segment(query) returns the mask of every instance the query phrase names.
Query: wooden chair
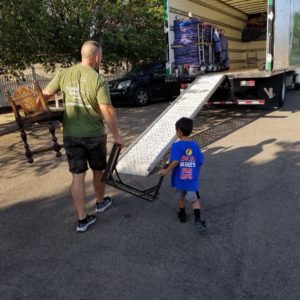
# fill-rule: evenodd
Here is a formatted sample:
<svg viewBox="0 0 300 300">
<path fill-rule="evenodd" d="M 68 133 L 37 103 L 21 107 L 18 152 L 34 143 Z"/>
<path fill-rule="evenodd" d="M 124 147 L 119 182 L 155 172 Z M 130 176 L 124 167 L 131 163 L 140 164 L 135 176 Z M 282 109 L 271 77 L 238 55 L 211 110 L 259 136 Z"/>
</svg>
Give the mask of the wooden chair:
<svg viewBox="0 0 300 300">
<path fill-rule="evenodd" d="M 63 109 L 61 108 L 50 109 L 47 104 L 46 100 L 44 98 L 38 82 L 34 82 L 34 87 L 33 89 L 26 86 L 18 86 L 11 96 L 8 92 L 8 98 L 11 104 L 24 146 L 25 150 L 25 155 L 29 163 L 33 162 L 32 155 L 42 152 L 53 150 L 56 152 L 56 156 L 59 157 L 61 156 L 60 150 L 62 146 L 58 144 L 55 132 L 55 125 L 56 121 L 62 121 L 63 113 Z M 27 135 L 25 128 L 35 123 L 46 124 L 51 134 L 53 145 L 38 149 L 32 151 L 27 141 Z"/>
</svg>

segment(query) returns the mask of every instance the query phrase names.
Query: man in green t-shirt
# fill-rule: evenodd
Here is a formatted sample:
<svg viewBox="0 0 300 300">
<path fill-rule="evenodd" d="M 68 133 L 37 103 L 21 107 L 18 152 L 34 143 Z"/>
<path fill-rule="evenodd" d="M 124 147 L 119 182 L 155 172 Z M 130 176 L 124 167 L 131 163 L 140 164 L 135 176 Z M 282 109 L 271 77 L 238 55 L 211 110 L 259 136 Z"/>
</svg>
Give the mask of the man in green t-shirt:
<svg viewBox="0 0 300 300">
<path fill-rule="evenodd" d="M 69 169 L 73 177 L 71 187 L 71 193 L 74 206 L 78 215 L 78 220 L 77 231 L 82 232 L 86 231 L 89 225 L 93 224 L 97 218 L 93 215 L 87 215 L 85 207 L 85 175 L 89 165 L 93 172 L 93 181 L 96 197 L 96 212 L 103 212 L 111 205 L 112 201 L 110 197 L 104 197 L 105 185 L 101 181 L 102 175 L 106 165 L 106 137 L 104 121 L 112 133 L 115 143 L 123 145 L 123 141 L 119 134 L 115 110 L 111 104 L 108 85 L 104 78 L 95 70 L 98 70 L 101 62 L 102 52 L 101 46 L 95 41 L 86 41 L 81 48 L 81 63 L 58 72 L 53 79 L 43 91 L 43 95 L 47 99 L 51 98 L 56 92 L 61 91 L 63 95 L 65 109 L 63 120 L 63 128 L 64 144 L 68 160 Z"/>
</svg>

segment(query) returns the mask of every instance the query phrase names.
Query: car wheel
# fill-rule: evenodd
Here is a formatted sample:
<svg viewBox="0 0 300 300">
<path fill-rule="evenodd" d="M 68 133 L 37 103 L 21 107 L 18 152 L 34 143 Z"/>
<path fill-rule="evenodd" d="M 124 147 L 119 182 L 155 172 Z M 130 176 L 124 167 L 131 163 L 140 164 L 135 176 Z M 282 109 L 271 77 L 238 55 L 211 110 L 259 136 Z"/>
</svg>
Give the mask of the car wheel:
<svg viewBox="0 0 300 300">
<path fill-rule="evenodd" d="M 134 104 L 138 105 L 139 106 L 143 106 L 148 104 L 150 99 L 150 96 L 148 90 L 145 88 L 139 88 L 136 92 L 134 98 Z"/>
</svg>

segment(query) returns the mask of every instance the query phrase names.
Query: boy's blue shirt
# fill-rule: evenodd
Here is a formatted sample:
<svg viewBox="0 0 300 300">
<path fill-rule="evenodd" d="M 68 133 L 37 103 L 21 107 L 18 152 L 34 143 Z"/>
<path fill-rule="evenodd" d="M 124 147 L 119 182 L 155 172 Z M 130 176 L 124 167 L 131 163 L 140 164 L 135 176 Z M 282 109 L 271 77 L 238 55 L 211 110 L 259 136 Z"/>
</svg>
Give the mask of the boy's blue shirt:
<svg viewBox="0 0 300 300">
<path fill-rule="evenodd" d="M 197 191 L 199 188 L 199 183 L 200 167 L 204 161 L 204 157 L 201 151 L 199 146 L 196 142 L 192 141 L 181 141 L 174 142 L 171 147 L 171 152 L 170 159 L 171 161 L 175 160 L 180 161 L 176 168 L 173 169 L 171 179 L 171 185 L 177 189 L 191 191 Z"/>
</svg>

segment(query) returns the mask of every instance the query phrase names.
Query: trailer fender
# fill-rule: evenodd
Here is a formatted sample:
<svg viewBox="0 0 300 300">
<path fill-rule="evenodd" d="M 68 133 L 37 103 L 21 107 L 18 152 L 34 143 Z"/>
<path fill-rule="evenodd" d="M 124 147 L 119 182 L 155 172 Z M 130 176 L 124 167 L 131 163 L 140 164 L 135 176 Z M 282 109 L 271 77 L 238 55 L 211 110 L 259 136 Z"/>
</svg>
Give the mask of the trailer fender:
<svg viewBox="0 0 300 300">
<path fill-rule="evenodd" d="M 286 88 L 285 76 L 284 74 L 280 74 L 267 78 L 263 78 L 259 81 L 258 90 L 258 97 L 261 98 L 265 99 L 265 108 L 270 109 L 274 108 L 275 107 L 282 107 L 284 104 L 285 100 Z"/>
</svg>

